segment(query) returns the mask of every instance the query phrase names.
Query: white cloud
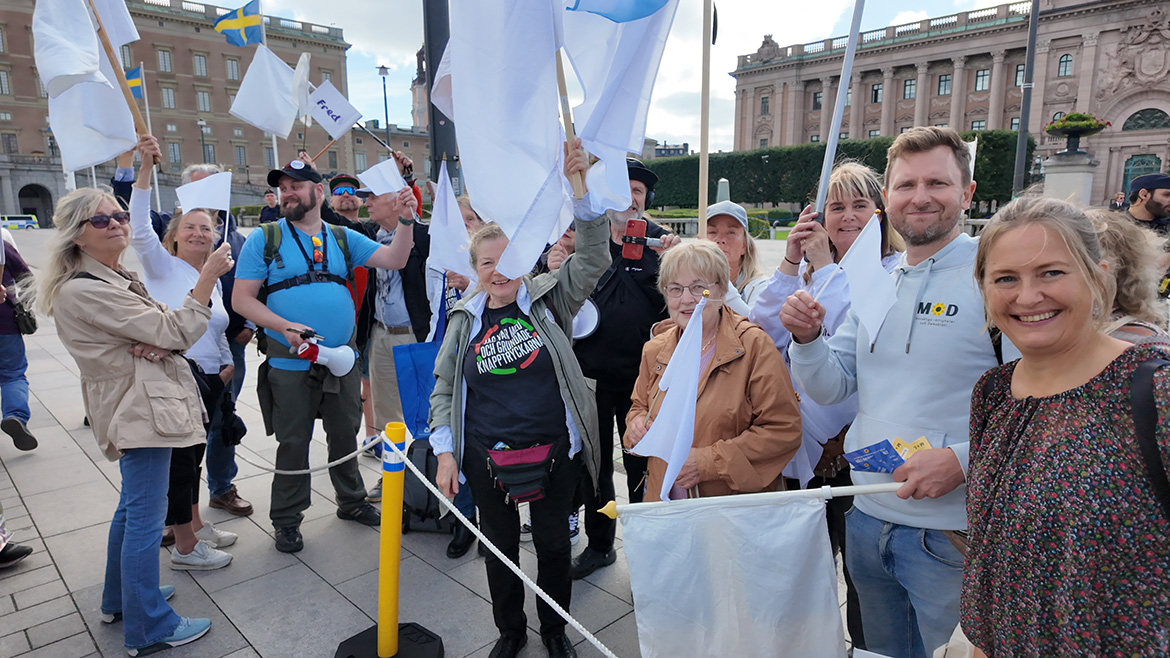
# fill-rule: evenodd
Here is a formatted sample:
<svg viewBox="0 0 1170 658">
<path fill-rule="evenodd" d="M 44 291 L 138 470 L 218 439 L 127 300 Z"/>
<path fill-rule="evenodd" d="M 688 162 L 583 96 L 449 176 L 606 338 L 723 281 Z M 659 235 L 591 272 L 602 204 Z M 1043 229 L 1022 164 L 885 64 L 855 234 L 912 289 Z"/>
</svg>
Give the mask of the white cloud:
<svg viewBox="0 0 1170 658">
<path fill-rule="evenodd" d="M 929 13 L 921 10 L 917 11 L 912 11 L 904 10 L 895 15 L 888 25 L 893 26 L 897 26 L 921 21 L 931 17 Z"/>
</svg>

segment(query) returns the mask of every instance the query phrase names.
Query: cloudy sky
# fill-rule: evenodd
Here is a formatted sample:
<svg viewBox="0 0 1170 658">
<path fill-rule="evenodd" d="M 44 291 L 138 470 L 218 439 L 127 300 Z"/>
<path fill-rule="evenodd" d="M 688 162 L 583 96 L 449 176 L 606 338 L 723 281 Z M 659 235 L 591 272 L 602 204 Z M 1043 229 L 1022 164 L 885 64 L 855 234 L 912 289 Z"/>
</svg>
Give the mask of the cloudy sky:
<svg viewBox="0 0 1170 658">
<path fill-rule="evenodd" d="M 382 84 L 376 68 L 381 63 L 392 68 L 387 84 L 390 123 L 406 126 L 412 125 L 410 84 L 416 69 L 415 54 L 423 41 L 422 0 L 337 0 L 311 3 L 300 0 L 265 0 L 265 10 L 270 14 L 343 28 L 345 39 L 353 45 L 348 54 L 348 75 L 350 99 L 366 118 L 383 118 Z M 735 80 L 728 73 L 734 69 L 739 55 L 755 52 L 767 33 L 781 46 L 811 42 L 847 34 L 853 6 L 851 0 L 820 0 L 813 2 L 761 2 L 757 0 L 716 0 L 719 27 L 717 42 L 712 49 L 710 147 L 712 151 L 732 149 Z M 681 0 L 656 83 L 646 136 L 671 144 L 688 143 L 697 152 L 699 144 L 702 0 Z M 864 31 L 1003 3 L 996 0 L 919 0 L 909 3 L 897 0 L 868 0 L 862 25 Z"/>
</svg>

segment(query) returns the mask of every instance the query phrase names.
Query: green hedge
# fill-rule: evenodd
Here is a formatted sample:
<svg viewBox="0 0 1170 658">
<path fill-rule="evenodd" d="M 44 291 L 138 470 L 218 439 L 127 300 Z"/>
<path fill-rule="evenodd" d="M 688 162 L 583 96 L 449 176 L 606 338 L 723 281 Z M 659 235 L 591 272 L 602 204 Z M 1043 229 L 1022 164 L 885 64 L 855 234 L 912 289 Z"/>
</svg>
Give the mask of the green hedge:
<svg viewBox="0 0 1170 658">
<path fill-rule="evenodd" d="M 824 143 L 812 143 L 795 146 L 775 147 L 747 151 L 709 154 L 709 198 L 715 198 L 717 181 L 721 178 L 730 180 L 732 200 L 742 203 L 806 203 L 815 192 L 825 151 Z M 975 178 L 979 183 L 974 198 L 975 202 L 996 200 L 1002 203 L 1010 200 L 1017 132 L 1000 130 L 960 133 L 967 142 L 977 135 L 980 141 L 976 159 Z M 694 208 L 698 205 L 698 155 L 649 160 L 646 164 L 661 178 L 655 190 L 655 205 Z M 847 139 L 839 142 L 837 160 L 857 159 L 882 173 L 886 165 L 886 151 L 894 140 L 890 136 L 868 139 Z M 792 217 L 788 210 L 772 209 L 768 216 L 773 219 Z M 1035 146 L 1034 138 L 1028 137 L 1028 161 L 1030 163 Z"/>
</svg>

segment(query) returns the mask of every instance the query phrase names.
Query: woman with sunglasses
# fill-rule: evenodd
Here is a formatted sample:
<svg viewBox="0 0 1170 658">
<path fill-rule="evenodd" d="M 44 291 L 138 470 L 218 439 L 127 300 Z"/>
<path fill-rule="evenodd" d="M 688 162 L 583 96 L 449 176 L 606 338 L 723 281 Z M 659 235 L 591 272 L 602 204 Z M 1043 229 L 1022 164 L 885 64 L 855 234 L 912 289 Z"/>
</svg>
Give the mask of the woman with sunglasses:
<svg viewBox="0 0 1170 658">
<path fill-rule="evenodd" d="M 172 449 L 200 445 L 205 441 L 201 407 L 191 370 L 179 352 L 190 348 L 206 331 L 211 313 L 210 302 L 219 277 L 233 266 L 229 247 L 225 244 L 208 258 L 183 301 L 171 310 L 151 299 L 137 277 L 120 266 L 120 259 L 130 239 L 130 217 L 106 191 L 84 187 L 60 199 L 54 214 L 57 232 L 48 245 L 48 263 L 40 278 L 35 302 L 39 313 L 54 317 L 58 336 L 79 366 L 86 415 L 99 446 L 108 459 L 118 462 L 122 477 L 119 503 L 110 528 L 104 591 L 100 608 L 105 621 L 123 620 L 124 645 L 132 657 L 192 642 L 207 633 L 211 620 L 179 617 L 165 601 L 176 592 L 172 586 L 159 587 L 158 550 L 167 509 L 166 494 Z"/>
<path fill-rule="evenodd" d="M 178 308 L 198 278 L 218 239 L 217 218 L 214 210 L 188 209 L 171 217 L 160 243 L 150 224 L 150 180 L 155 157 L 162 153 L 154 136 L 142 135 L 137 146 L 142 164 L 130 198 L 131 234 L 130 243 L 143 267 L 144 282 L 151 297 L 171 308 Z M 226 567 L 233 557 L 220 549 L 236 542 L 237 535 L 217 528 L 209 522 L 203 522 L 199 512 L 200 465 L 207 450 L 229 451 L 234 469 L 234 448 L 225 445 L 220 432 L 210 432 L 209 439 L 220 443 L 210 447 L 206 444 L 173 450 L 168 499 L 167 525 L 170 532 L 164 533 L 164 544 L 176 544 L 171 556 L 171 568 L 177 570 L 210 570 Z M 211 317 L 206 331 L 186 353 L 186 358 L 195 364 L 210 421 L 222 423 L 223 396 L 229 396 L 234 369 L 233 358 L 226 335 L 230 319 L 218 284 L 211 294 Z M 219 453 L 210 453 L 209 460 Z"/>
</svg>

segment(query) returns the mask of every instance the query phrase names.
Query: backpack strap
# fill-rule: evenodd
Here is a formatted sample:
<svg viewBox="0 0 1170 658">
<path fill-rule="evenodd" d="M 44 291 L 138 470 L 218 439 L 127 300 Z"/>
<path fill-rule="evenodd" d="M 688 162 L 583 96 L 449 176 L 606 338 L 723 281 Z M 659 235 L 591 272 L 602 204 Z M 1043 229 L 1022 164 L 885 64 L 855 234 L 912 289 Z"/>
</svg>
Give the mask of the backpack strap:
<svg viewBox="0 0 1170 658">
<path fill-rule="evenodd" d="M 1158 411 L 1154 391 L 1153 380 L 1155 372 L 1161 367 L 1170 365 L 1170 361 L 1156 358 L 1151 358 L 1141 363 L 1134 372 L 1130 393 L 1132 411 L 1138 447 L 1145 465 L 1149 482 L 1167 520 L 1170 520 L 1170 484 L 1156 438 Z"/>
<path fill-rule="evenodd" d="M 351 257 L 348 247 L 346 228 L 343 226 L 331 224 L 326 224 L 329 228 L 338 246 L 341 250 L 344 256 L 347 273 L 346 278 L 347 283 L 353 284 L 354 280 L 354 275 Z"/>
<path fill-rule="evenodd" d="M 990 338 L 996 359 L 998 365 L 1003 365 L 1004 361 L 1003 354 L 1003 338 L 1002 331 L 997 327 L 992 327 L 989 331 Z"/>
<path fill-rule="evenodd" d="M 263 259 L 267 268 L 275 259 L 278 269 L 283 269 L 284 265 L 283 260 L 279 252 L 283 232 L 279 221 L 260 224 L 265 239 Z"/>
</svg>

